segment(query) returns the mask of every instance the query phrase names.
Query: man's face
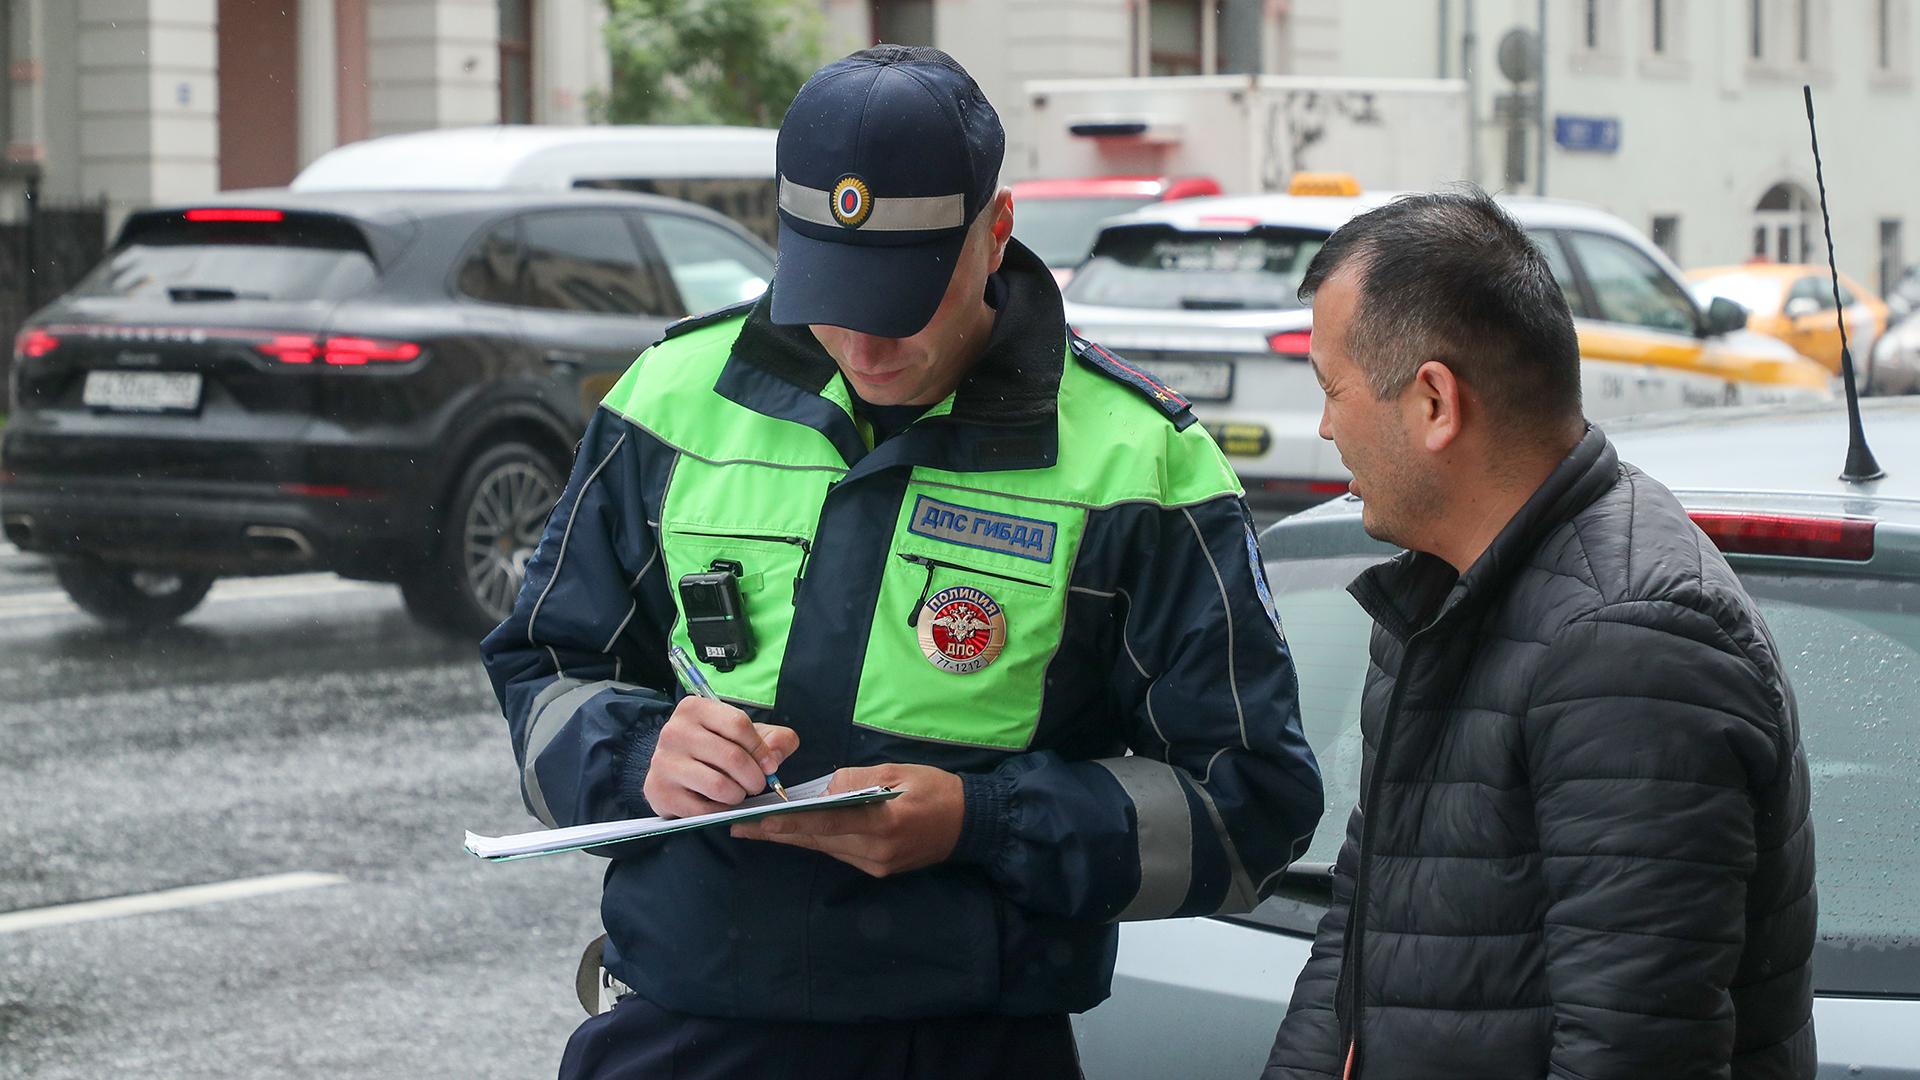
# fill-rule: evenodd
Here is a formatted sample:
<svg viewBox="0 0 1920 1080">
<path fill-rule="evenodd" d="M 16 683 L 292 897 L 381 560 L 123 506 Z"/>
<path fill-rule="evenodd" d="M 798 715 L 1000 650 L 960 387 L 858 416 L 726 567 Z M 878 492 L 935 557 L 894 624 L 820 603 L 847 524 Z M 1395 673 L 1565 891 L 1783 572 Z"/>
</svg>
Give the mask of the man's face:
<svg viewBox="0 0 1920 1080">
<path fill-rule="evenodd" d="M 1363 499 L 1363 524 L 1369 535 L 1386 542 L 1416 548 L 1421 524 L 1435 510 L 1436 486 L 1410 434 L 1404 395 L 1382 401 L 1375 395 L 1363 369 L 1347 351 L 1347 341 L 1360 297 L 1359 271 L 1350 264 L 1327 279 L 1314 295 L 1310 361 L 1326 397 L 1318 434 L 1334 443 L 1353 479 L 1349 488 Z"/>
<path fill-rule="evenodd" d="M 983 211 L 971 229 L 941 303 L 927 326 L 910 338 L 884 338 L 830 325 L 816 324 L 809 327 L 860 398 L 874 405 L 936 404 L 956 388 L 979 351 L 992 327 L 991 318 L 980 318 L 987 278 L 998 269 L 1004 250 L 1003 232 L 993 226 L 997 215 L 1004 213 L 1008 224 L 1004 234 L 1010 234 L 1011 204 L 1004 194 Z"/>
</svg>

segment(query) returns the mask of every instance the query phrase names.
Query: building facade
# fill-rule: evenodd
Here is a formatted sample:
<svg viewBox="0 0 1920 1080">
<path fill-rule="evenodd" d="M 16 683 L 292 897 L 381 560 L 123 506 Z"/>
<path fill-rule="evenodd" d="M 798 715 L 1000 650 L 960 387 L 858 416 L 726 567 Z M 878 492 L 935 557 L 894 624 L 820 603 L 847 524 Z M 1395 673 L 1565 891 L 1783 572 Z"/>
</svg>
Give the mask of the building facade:
<svg viewBox="0 0 1920 1080">
<path fill-rule="evenodd" d="M 140 205 L 205 196 L 220 190 L 286 184 L 303 165 L 334 146 L 371 136 L 435 127 L 513 122 L 585 123 L 589 95 L 610 82 L 603 0 L 0 0 L 0 50 L 8 59 L 4 121 L 5 166 L 0 171 L 0 214 L 17 220 L 30 187 L 49 203 L 104 199 L 113 219 Z"/>
<path fill-rule="evenodd" d="M 1920 257 L 1920 95 L 1913 82 L 1919 35 L 1910 0 L 921 0 L 822 0 L 835 47 L 850 49 L 881 40 L 936 44 L 965 62 L 1003 113 L 1009 130 L 1009 178 L 1018 178 L 1030 138 L 1023 85 L 1033 79 L 1234 72 L 1369 77 L 1465 77 L 1475 102 L 1467 177 L 1491 189 L 1578 200 L 1606 208 L 1648 233 L 1684 267 L 1738 262 L 1758 254 L 1780 261 L 1823 261 L 1825 254 L 1801 85 L 1812 86 L 1818 111 L 1836 251 L 1842 269 L 1874 288 Z M 1514 30 L 1535 37 L 1540 76 L 1514 83 L 1498 60 L 1502 41 Z"/>
<path fill-rule="evenodd" d="M 1837 253 L 1844 269 L 1873 287 L 1919 256 L 1920 96 L 1913 76 L 1920 36 L 1910 0 L 820 0 L 834 53 L 884 40 L 941 45 L 968 65 L 1008 122 L 1008 178 L 1018 178 L 1033 138 L 1023 86 L 1034 79 L 1246 72 L 1318 76 L 1468 78 L 1475 104 L 1467 176 L 1491 189 L 1546 194 L 1605 206 L 1647 232 L 1684 266 L 1734 262 L 1759 254 L 1792 262 L 1825 258 L 1799 86 L 1812 85 L 1821 122 Z M 29 189 L 51 205 L 105 199 L 112 220 L 136 206 L 284 182 L 320 152 L 363 137 L 434 127 L 513 122 L 586 123 L 590 96 L 610 83 L 605 0 L 0 0 L 0 52 L 9 62 L 0 89 L 0 222 L 20 219 Z M 1514 84 L 1498 60 L 1502 41 L 1515 32 L 1538 39 L 1540 76 Z"/>
</svg>

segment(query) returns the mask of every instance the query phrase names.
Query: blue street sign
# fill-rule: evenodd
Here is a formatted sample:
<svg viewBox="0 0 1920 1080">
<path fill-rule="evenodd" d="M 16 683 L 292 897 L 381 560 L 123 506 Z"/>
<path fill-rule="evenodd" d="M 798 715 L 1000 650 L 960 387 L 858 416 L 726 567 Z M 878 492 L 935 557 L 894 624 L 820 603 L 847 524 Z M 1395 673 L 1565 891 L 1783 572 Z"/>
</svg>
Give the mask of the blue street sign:
<svg viewBox="0 0 1920 1080">
<path fill-rule="evenodd" d="M 1555 143 L 1564 149 L 1574 151 L 1613 153 L 1618 151 L 1620 142 L 1620 122 L 1617 118 L 1556 115 L 1554 125 Z"/>
</svg>

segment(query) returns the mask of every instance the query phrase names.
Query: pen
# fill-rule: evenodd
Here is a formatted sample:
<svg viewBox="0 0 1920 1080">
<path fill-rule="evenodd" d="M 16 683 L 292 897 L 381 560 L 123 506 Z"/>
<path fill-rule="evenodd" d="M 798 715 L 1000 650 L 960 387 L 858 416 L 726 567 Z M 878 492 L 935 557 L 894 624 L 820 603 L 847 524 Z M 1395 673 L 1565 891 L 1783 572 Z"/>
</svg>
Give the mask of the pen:
<svg viewBox="0 0 1920 1080">
<path fill-rule="evenodd" d="M 671 647 L 669 654 L 670 661 L 683 682 L 697 695 L 709 700 L 720 701 L 719 697 L 684 650 L 676 644 Z M 788 796 L 776 773 L 766 773 L 767 784 L 784 801 L 789 801 Z"/>
</svg>

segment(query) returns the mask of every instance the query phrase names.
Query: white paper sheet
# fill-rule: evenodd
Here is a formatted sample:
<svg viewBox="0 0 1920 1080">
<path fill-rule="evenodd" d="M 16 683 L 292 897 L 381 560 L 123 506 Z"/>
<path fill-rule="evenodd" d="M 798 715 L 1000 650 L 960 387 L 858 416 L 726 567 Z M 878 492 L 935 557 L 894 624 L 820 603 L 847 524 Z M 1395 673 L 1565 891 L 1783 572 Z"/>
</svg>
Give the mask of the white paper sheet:
<svg viewBox="0 0 1920 1080">
<path fill-rule="evenodd" d="M 887 799 L 900 794 L 900 789 L 873 787 L 830 795 L 824 794 L 831 776 L 786 787 L 790 802 L 771 792 L 751 798 L 728 810 L 684 818 L 652 817 L 590 824 L 497 837 L 484 836 L 468 831 L 465 835 L 465 850 L 487 861 L 505 861 L 579 850 L 606 844 L 653 837 L 802 810 L 847 806 Z"/>
</svg>

